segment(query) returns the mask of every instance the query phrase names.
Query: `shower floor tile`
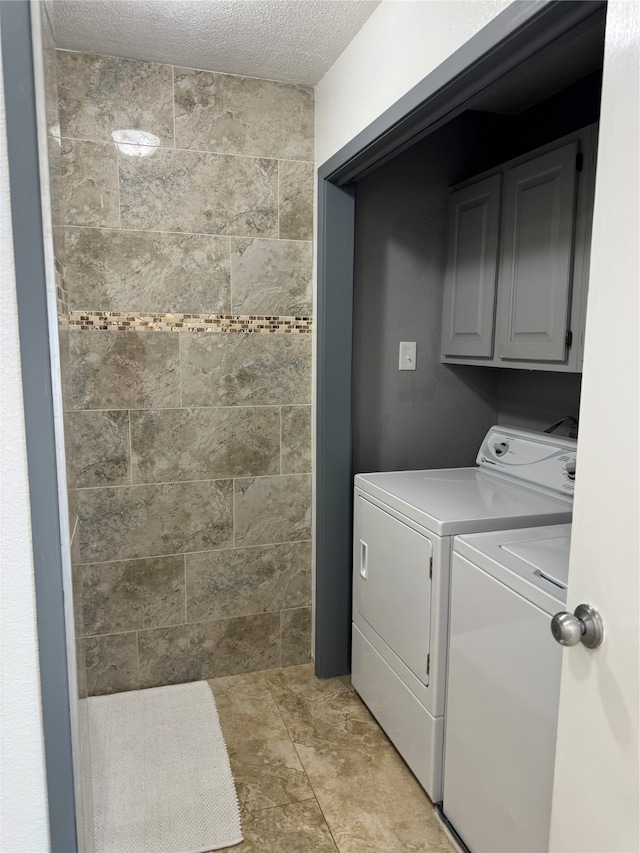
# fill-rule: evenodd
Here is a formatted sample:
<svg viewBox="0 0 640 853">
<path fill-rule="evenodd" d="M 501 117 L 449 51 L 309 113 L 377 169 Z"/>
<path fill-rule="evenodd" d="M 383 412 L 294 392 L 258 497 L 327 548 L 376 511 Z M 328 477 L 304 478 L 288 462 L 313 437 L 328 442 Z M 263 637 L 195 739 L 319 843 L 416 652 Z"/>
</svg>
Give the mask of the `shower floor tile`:
<svg viewBox="0 0 640 853">
<path fill-rule="evenodd" d="M 408 853 L 455 853 L 455 849 L 437 820 L 432 803 L 351 686 L 349 677 L 320 680 L 315 677 L 312 665 L 306 665 L 210 680 L 227 744 L 243 814 L 244 843 L 228 850 L 240 853 Z"/>
</svg>

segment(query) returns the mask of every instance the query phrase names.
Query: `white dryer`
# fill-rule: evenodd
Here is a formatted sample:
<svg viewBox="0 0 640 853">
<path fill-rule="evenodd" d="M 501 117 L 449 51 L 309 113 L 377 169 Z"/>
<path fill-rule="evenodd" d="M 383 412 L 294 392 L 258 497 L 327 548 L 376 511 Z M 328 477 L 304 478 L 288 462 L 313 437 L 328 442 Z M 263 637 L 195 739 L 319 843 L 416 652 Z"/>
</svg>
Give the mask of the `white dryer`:
<svg viewBox="0 0 640 853">
<path fill-rule="evenodd" d="M 464 536 L 455 539 L 451 573 L 450 630 L 446 712 L 443 814 L 471 853 L 541 853 L 548 851 L 562 653 L 550 630 L 552 615 L 564 609 L 568 573 L 571 524 Z"/>
<path fill-rule="evenodd" d="M 352 654 L 352 683 L 434 802 L 441 802 L 450 567 L 453 536 L 460 534 L 564 523 L 571 521 L 576 455 L 576 440 L 504 426 L 495 426 L 488 431 L 477 456 L 477 467 L 363 474 L 355 476 Z"/>
</svg>

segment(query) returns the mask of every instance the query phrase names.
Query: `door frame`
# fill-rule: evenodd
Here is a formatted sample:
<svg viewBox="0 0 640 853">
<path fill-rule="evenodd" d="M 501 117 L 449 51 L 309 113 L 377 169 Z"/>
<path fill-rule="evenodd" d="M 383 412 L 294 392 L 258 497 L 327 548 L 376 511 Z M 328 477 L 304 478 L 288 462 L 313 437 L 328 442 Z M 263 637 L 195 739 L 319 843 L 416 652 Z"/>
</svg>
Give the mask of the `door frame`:
<svg viewBox="0 0 640 853">
<path fill-rule="evenodd" d="M 464 111 L 475 96 L 516 69 L 524 67 L 544 50 L 570 40 L 602 13 L 607 3 L 588 0 L 568 3 L 563 0 L 524 0 L 510 5 L 427 76 L 318 168 L 317 224 L 317 316 L 316 462 L 315 619 L 315 672 L 324 679 L 350 671 L 352 508 L 353 474 L 351 452 L 352 430 L 352 393 L 353 297 L 356 182 Z"/>
<path fill-rule="evenodd" d="M 40 677 L 50 844 L 51 853 L 74 853 L 78 848 L 73 742 L 74 711 L 70 699 L 70 673 L 75 676 L 75 662 L 69 646 L 68 603 L 65 609 L 65 575 L 69 580 L 68 531 L 62 522 L 60 498 L 66 488 L 56 432 L 56 411 L 60 410 L 60 378 L 55 354 L 58 344 L 50 313 L 46 265 L 52 250 L 45 235 L 43 214 L 48 215 L 48 190 L 40 185 L 49 178 L 42 173 L 39 149 L 37 79 L 38 58 L 34 49 L 30 0 L 0 1 L 0 12 L 10 196 L 27 457 Z"/>
</svg>

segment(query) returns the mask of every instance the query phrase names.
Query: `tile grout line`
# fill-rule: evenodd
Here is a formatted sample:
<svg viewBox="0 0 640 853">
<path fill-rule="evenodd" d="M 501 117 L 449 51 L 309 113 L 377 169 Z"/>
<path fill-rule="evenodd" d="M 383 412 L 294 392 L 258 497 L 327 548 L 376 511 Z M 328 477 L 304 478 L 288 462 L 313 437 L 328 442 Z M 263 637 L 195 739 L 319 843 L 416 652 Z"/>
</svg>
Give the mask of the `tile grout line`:
<svg viewBox="0 0 640 853">
<path fill-rule="evenodd" d="M 210 406 L 201 405 L 177 406 L 154 406 L 138 408 L 122 407 L 66 409 L 64 415 L 75 414 L 79 414 L 87 412 L 95 412 L 100 413 L 133 411 L 136 412 L 159 412 L 178 411 L 194 409 L 199 410 L 223 410 L 240 411 L 253 408 L 258 409 L 286 407 L 311 408 L 312 404 L 304 403 L 273 403 L 269 404 L 226 405 Z M 310 474 L 311 472 L 298 472 Z"/>
<path fill-rule="evenodd" d="M 281 171 L 280 164 L 281 162 L 279 158 L 277 161 L 277 225 L 278 239 L 281 239 L 280 218 L 280 175 Z"/>
<path fill-rule="evenodd" d="M 111 636 L 121 636 L 134 633 L 138 634 L 184 627 L 211 624 L 241 619 L 252 619 L 256 617 L 280 615 L 280 625 L 282 625 L 281 614 L 294 612 L 300 610 L 309 610 L 311 605 L 302 605 L 298 607 L 267 611 L 260 611 L 235 615 L 228 615 L 215 618 L 208 618 L 184 621 L 144 627 L 133 627 L 120 630 L 106 631 L 95 633 L 82 633 L 78 639 L 87 639 Z M 287 668 L 291 665 L 280 664 L 278 668 Z M 185 617 L 187 612 L 186 595 L 185 597 Z M 186 579 L 186 559 L 184 565 L 184 574 Z M 294 664 L 291 666 L 299 666 L 302 664 Z M 86 566 L 81 564 L 80 569 Z"/>
<path fill-rule="evenodd" d="M 158 631 L 166 631 L 171 629 L 213 624 L 241 619 L 251 619 L 262 616 L 274 616 L 294 610 L 308 610 L 310 606 L 306 605 L 298 608 L 294 608 L 281 611 L 262 611 L 232 616 L 224 616 L 219 618 L 195 620 L 158 625 L 146 627 L 134 627 L 117 631 L 107 631 L 100 633 L 83 633 L 77 638 L 84 640 L 106 637 L 123 636 L 134 633 L 138 635 L 142 633 L 148 633 Z M 279 666 L 276 668 L 283 668 Z"/>
<path fill-rule="evenodd" d="M 175 95 L 175 66 L 171 64 L 171 99 L 172 105 L 173 127 L 173 148 L 175 151 L 177 142 L 176 135 Z"/>
<path fill-rule="evenodd" d="M 197 236 L 215 239 L 233 238 L 237 239 L 258 240 L 279 242 L 280 238 L 276 236 L 264 236 L 257 234 L 248 235 L 246 234 L 222 234 L 211 232 L 204 232 L 180 230 L 130 228 L 132 227 L 120 228 L 113 226 L 108 226 L 81 224 L 63 223 L 62 227 L 66 230 L 89 230 L 112 231 L 120 231 L 124 234 L 167 234 L 183 236 Z M 313 244 L 313 239 L 307 239 L 285 238 L 288 242 Z"/>
<path fill-rule="evenodd" d="M 184 607 L 185 625 L 188 624 L 188 618 L 187 595 L 187 557 L 186 552 L 183 556 L 184 572 Z"/>
<path fill-rule="evenodd" d="M 139 643 L 139 631 L 136 630 L 136 655 L 137 671 L 137 675 L 138 689 L 140 689 L 140 666 Z"/>
<path fill-rule="evenodd" d="M 232 483 L 232 547 L 233 549 L 237 548 L 236 535 L 236 478 L 233 478 Z"/>
<path fill-rule="evenodd" d="M 244 475 L 238 476 L 211 477 L 207 479 L 185 480 L 154 481 L 148 482 L 136 482 L 131 485 L 127 483 L 114 485 L 78 487 L 70 490 L 75 492 L 84 491 L 94 491 L 106 489 L 118 489 L 134 487 L 164 486 L 179 485 L 197 483 L 213 483 L 239 480 L 244 479 L 263 479 L 283 476 L 292 477 L 310 477 L 312 472 L 302 472 L 283 475 L 275 474 Z M 284 540 L 280 543 L 254 543 L 257 544 L 286 544 L 291 541 L 309 541 L 307 540 Z M 91 411 L 111 411 L 109 410 L 88 410 Z M 155 411 L 153 410 L 133 410 L 136 411 Z M 219 549 L 207 549 L 210 550 L 221 550 Z"/>
<path fill-rule="evenodd" d="M 76 562 L 73 564 L 79 567 L 86 566 L 97 566 L 130 561 L 156 559 L 174 557 L 181 557 L 186 555 L 205 554 L 209 553 L 216 554 L 234 550 L 233 546 L 224 548 L 210 549 L 202 551 L 194 551 L 176 552 L 168 554 L 155 554 L 146 556 L 128 557 L 115 560 L 80 562 Z M 247 545 L 241 546 L 241 549 L 252 549 L 272 547 L 283 545 L 302 544 L 311 543 L 313 539 L 304 539 L 300 540 L 293 540 L 285 542 L 261 543 L 254 545 Z M 284 608 L 287 609 L 300 609 L 298 608 Z"/>
<path fill-rule="evenodd" d="M 182 148 L 175 145 L 175 130 L 174 133 L 174 145 L 149 145 L 143 142 L 135 142 L 138 147 L 151 148 L 159 151 L 178 152 L 193 154 L 202 154 L 220 157 L 257 160 L 266 160 L 277 163 L 280 162 L 287 162 L 304 164 L 314 166 L 315 160 L 303 160 L 292 158 L 283 158 L 275 156 L 270 156 L 258 154 L 244 154 L 193 148 Z M 114 146 L 118 151 L 118 145 L 124 143 L 118 143 L 111 140 L 72 136 L 61 136 L 55 138 L 61 141 L 82 142 L 104 146 Z"/>
<path fill-rule="evenodd" d="M 120 180 L 120 155 L 116 146 L 116 167 L 117 189 L 118 222 L 118 229 L 116 230 L 122 231 L 122 218 L 121 203 Z"/>
<path fill-rule="evenodd" d="M 282 404 L 279 408 L 279 426 L 280 448 L 280 475 L 283 476 L 283 418 L 282 411 L 283 407 Z"/>
<path fill-rule="evenodd" d="M 129 439 L 129 465 L 130 485 L 133 486 L 133 466 L 132 443 L 132 432 L 131 413 L 131 409 L 128 409 Z M 99 487 L 92 487 L 95 488 L 101 488 Z"/>
<path fill-rule="evenodd" d="M 228 249 L 229 267 L 229 297 L 230 313 L 233 314 L 233 279 L 234 281 L 232 258 L 232 240 L 237 238 L 227 237 L 228 244 L 227 249 Z"/>
<path fill-rule="evenodd" d="M 264 677 L 266 683 L 284 726 L 309 785 L 311 791 L 321 813 L 337 852 L 339 853 L 339 849 L 333 832 L 322 807 L 316 790 L 308 773 L 299 751 L 296 743 L 293 738 L 286 720 L 283 714 L 275 694 L 268 679 Z"/>
<path fill-rule="evenodd" d="M 277 809 L 284 809 L 302 803 L 307 803 L 313 801 L 318 801 L 313 792 L 309 796 L 301 799 L 294 800 L 284 803 L 280 803 L 273 805 L 268 805 L 258 808 L 253 808 L 243 813 L 249 815 L 257 814 Z M 231 850 L 236 848 L 223 848 L 221 852 L 222 853 L 226 850 Z M 219 676 L 222 678 L 235 676 Z M 215 679 L 207 679 L 209 680 L 216 680 Z"/>
<path fill-rule="evenodd" d="M 326 826 L 335 847 L 336 853 L 340 853 L 340 849 L 330 823 L 320 801 L 319 794 L 313 786 L 305 768 L 295 743 L 293 743 L 294 748 L 307 777 L 320 811 L 324 820 Z"/>
<path fill-rule="evenodd" d="M 185 409 L 184 404 L 183 374 L 182 363 L 182 352 L 184 344 L 181 343 L 182 338 L 178 337 L 178 365 L 179 377 L 178 375 L 179 382 L 180 406 L 176 409 L 181 411 Z"/>
</svg>

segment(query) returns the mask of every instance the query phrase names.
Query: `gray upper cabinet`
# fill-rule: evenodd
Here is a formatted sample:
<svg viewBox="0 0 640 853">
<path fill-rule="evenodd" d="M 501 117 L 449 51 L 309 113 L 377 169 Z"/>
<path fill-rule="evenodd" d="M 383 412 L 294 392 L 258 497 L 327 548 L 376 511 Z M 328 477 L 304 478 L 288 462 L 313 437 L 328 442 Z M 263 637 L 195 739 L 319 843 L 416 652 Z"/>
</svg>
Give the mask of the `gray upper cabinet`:
<svg viewBox="0 0 640 853">
<path fill-rule="evenodd" d="M 505 175 L 504 212 L 499 288 L 497 354 L 499 358 L 549 362 L 565 361 L 572 263 L 572 242 L 574 233 L 577 141 L 508 170 Z"/>
<path fill-rule="evenodd" d="M 447 264 L 444 292 L 442 340 L 443 362 L 571 372 L 581 371 L 589 261 L 589 249 L 595 176 L 596 124 L 503 165 L 500 169 L 452 189 L 449 208 Z"/>
<path fill-rule="evenodd" d="M 493 354 L 495 301 L 498 261 L 498 241 L 500 205 L 501 175 L 495 175 L 454 192 L 450 197 L 448 230 L 449 234 L 447 268 L 444 295 L 444 320 L 442 340 L 443 353 L 447 355 L 489 357 Z"/>
</svg>

